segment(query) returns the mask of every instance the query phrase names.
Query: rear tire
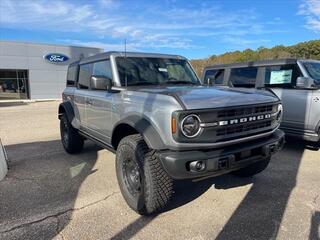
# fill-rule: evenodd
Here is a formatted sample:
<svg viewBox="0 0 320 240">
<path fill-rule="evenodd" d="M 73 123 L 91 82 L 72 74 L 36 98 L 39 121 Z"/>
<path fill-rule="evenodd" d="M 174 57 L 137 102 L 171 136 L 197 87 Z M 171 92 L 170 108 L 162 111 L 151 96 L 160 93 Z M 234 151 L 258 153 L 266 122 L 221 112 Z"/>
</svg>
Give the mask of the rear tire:
<svg viewBox="0 0 320 240">
<path fill-rule="evenodd" d="M 84 140 L 80 134 L 78 133 L 77 129 L 73 128 L 66 115 L 66 114 L 63 113 L 60 119 L 60 129 L 61 141 L 64 148 L 66 152 L 70 154 L 74 154 L 80 152 L 83 148 Z"/>
<path fill-rule="evenodd" d="M 149 215 L 160 211 L 168 204 L 173 194 L 173 180 L 164 170 L 156 154 L 156 151 L 149 149 L 145 142 L 140 134 L 136 134 L 125 137 L 121 140 L 117 149 L 116 158 L 116 170 L 119 187 L 126 202 L 133 210 L 142 215 Z"/>
<path fill-rule="evenodd" d="M 255 175 L 261 172 L 266 169 L 269 163 L 271 158 L 270 157 L 266 159 L 252 164 L 246 167 L 236 171 L 232 172 L 231 174 L 235 175 L 239 177 L 250 177 Z"/>
</svg>

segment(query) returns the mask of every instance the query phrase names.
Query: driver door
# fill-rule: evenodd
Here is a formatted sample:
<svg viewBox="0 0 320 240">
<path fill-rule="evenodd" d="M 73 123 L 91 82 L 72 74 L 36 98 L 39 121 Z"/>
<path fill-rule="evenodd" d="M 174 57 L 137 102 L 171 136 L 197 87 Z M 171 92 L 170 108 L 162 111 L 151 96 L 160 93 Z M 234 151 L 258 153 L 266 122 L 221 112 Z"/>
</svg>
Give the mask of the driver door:
<svg viewBox="0 0 320 240">
<path fill-rule="evenodd" d="M 107 143 L 111 143 L 111 136 L 112 132 L 111 125 L 111 114 L 113 98 L 113 93 L 109 92 L 105 90 L 97 90 L 91 89 L 90 93 L 87 94 L 86 103 L 86 116 L 87 126 L 90 133 L 92 135 L 100 140 L 102 140 Z M 96 75 L 105 76 L 112 79 L 112 74 L 111 69 L 110 60 L 105 60 L 93 63 L 93 68 L 92 75 Z"/>
</svg>

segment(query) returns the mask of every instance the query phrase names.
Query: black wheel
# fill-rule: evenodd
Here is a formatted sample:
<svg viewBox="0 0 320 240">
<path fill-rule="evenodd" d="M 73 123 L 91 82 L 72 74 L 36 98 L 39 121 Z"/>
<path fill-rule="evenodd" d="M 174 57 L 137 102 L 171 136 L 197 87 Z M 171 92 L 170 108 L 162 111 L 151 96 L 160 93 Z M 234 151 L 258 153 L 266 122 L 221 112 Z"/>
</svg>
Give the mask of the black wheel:
<svg viewBox="0 0 320 240">
<path fill-rule="evenodd" d="M 150 150 L 144 141 L 141 135 L 137 134 L 128 136 L 122 139 L 119 144 L 116 155 L 116 172 L 119 186 L 123 196 L 129 206 L 138 213 L 142 215 L 147 215 L 158 212 L 166 206 L 171 198 L 173 193 L 173 180 L 164 170 L 159 160 L 158 159 L 154 150 Z"/>
<path fill-rule="evenodd" d="M 266 159 L 252 164 L 246 167 L 236 171 L 232 172 L 231 174 L 241 177 L 250 177 L 259 173 L 266 169 L 270 161 L 270 157 Z"/>
<path fill-rule="evenodd" d="M 78 131 L 74 128 L 73 127 L 68 120 L 65 114 L 63 114 L 60 119 L 60 129 L 61 141 L 65 151 L 71 154 L 80 152 L 82 150 L 84 142 L 84 139 L 79 135 Z"/>
</svg>

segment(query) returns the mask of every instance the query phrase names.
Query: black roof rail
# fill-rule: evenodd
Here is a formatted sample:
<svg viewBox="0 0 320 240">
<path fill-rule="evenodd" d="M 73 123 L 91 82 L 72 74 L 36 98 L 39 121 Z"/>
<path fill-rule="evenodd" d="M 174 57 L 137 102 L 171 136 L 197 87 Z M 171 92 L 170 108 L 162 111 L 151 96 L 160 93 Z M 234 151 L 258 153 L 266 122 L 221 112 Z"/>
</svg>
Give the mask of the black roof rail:
<svg viewBox="0 0 320 240">
<path fill-rule="evenodd" d="M 205 70 L 211 69 L 226 68 L 233 68 L 240 67 L 238 68 L 245 67 L 253 67 L 266 66 L 279 65 L 290 64 L 294 64 L 300 59 L 294 58 L 287 58 L 283 59 L 272 59 L 266 60 L 252 61 L 235 63 L 227 64 L 221 64 L 213 65 L 205 67 L 204 71 Z"/>
</svg>

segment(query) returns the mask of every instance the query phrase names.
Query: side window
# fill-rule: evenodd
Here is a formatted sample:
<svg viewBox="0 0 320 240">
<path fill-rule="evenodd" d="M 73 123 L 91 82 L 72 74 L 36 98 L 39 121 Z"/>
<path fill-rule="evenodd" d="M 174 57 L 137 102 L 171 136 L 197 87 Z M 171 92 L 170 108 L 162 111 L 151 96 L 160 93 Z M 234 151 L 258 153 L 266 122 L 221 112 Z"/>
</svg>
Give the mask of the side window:
<svg viewBox="0 0 320 240">
<path fill-rule="evenodd" d="M 92 74 L 92 72 L 93 64 L 82 64 L 84 65 L 80 65 L 79 74 L 79 78 L 78 85 L 80 89 L 89 89 L 90 87 L 90 78 Z"/>
<path fill-rule="evenodd" d="M 69 66 L 67 74 L 67 86 L 75 86 L 75 84 L 77 76 L 78 66 L 76 65 L 72 65 L 74 66 Z"/>
<path fill-rule="evenodd" d="M 207 70 L 205 73 L 204 82 L 206 85 L 209 81 L 214 85 L 223 84 L 224 74 L 224 69 L 216 69 L 212 70 Z"/>
<path fill-rule="evenodd" d="M 107 61 L 103 61 L 95 62 L 93 66 L 93 75 L 98 75 L 108 77 L 110 79 L 112 79 L 112 72 L 111 67 L 110 60 L 105 60 Z"/>
<path fill-rule="evenodd" d="M 257 67 L 245 67 L 243 68 L 237 68 L 231 69 L 230 76 L 230 81 L 233 87 L 244 87 L 253 88 L 255 87 L 258 69 Z"/>
<path fill-rule="evenodd" d="M 302 75 L 297 65 L 291 64 L 289 65 L 270 66 L 266 67 L 265 74 L 265 85 L 271 87 L 289 88 L 293 88 L 296 84 L 296 81 L 297 77 L 302 76 Z"/>
</svg>

